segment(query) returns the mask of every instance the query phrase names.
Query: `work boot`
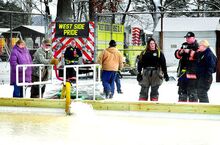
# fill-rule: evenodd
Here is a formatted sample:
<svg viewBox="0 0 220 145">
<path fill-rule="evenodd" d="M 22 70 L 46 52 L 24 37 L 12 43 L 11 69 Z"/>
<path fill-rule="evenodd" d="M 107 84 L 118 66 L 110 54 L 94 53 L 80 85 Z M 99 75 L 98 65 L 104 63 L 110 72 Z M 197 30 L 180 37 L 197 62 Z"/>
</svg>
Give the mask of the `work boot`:
<svg viewBox="0 0 220 145">
<path fill-rule="evenodd" d="M 123 94 L 123 92 L 122 91 L 118 91 L 118 94 Z"/>
<path fill-rule="evenodd" d="M 187 102 L 187 100 L 178 100 L 178 102 Z"/>
<path fill-rule="evenodd" d="M 106 95 L 106 99 L 111 99 L 112 97 L 112 93 L 111 92 L 107 92 Z"/>
<path fill-rule="evenodd" d="M 198 103 L 198 99 L 190 98 L 189 97 L 189 102 L 196 103 Z"/>
<path fill-rule="evenodd" d="M 198 103 L 198 98 L 194 96 L 197 96 L 195 95 L 191 95 L 193 94 L 189 95 L 189 102 L 193 102 Z"/>
<path fill-rule="evenodd" d="M 139 98 L 139 101 L 148 101 L 148 99 L 146 98 Z"/>
<path fill-rule="evenodd" d="M 150 100 L 153 101 L 158 101 L 158 96 L 154 96 L 156 97 L 151 97 Z"/>
</svg>

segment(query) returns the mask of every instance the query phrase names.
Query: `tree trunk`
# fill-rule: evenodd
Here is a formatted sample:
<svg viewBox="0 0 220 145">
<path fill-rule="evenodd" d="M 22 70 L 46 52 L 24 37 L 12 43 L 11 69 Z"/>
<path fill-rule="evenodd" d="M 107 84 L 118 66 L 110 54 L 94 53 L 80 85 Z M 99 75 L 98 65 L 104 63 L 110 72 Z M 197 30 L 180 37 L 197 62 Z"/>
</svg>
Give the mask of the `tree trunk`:
<svg viewBox="0 0 220 145">
<path fill-rule="evenodd" d="M 96 0 L 89 0 L 89 17 L 90 21 L 94 21 L 95 19 L 95 6 Z"/>
<path fill-rule="evenodd" d="M 128 12 L 129 9 L 131 4 L 131 0 L 129 0 L 128 3 L 128 4 L 126 8 L 125 12 Z M 126 13 L 125 15 L 124 13 L 122 19 L 121 24 L 124 25 L 126 17 Z"/>
<path fill-rule="evenodd" d="M 71 1 L 73 0 L 58 0 L 57 5 L 57 14 L 56 21 L 60 21 L 71 22 L 73 21 L 72 11 L 73 12 L 71 5 Z"/>
</svg>

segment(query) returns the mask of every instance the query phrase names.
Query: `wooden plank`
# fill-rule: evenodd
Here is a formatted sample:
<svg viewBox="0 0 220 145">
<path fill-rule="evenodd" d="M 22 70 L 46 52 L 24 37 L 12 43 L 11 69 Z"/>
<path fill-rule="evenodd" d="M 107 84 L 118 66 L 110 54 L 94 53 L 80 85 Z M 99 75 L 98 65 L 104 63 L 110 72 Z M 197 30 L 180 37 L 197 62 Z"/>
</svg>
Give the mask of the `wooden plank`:
<svg viewBox="0 0 220 145">
<path fill-rule="evenodd" d="M 92 105 L 94 109 L 99 110 L 110 110 L 129 111 L 137 111 L 156 112 L 165 112 L 184 113 L 191 113 L 210 114 L 220 114 L 220 105 L 215 105 L 204 103 L 165 103 L 145 102 L 128 102 L 110 101 L 91 101 L 87 100 L 82 102 L 87 103 Z"/>
<path fill-rule="evenodd" d="M 121 101 L 103 100 L 96 101 L 92 100 L 84 100 L 80 102 L 82 102 L 87 103 L 92 105 L 95 110 L 107 110 L 128 111 L 135 111 L 156 112 L 164 112 L 185 113 L 216 114 L 220 114 L 220 105 L 216 105 L 199 103 L 167 103 L 147 102 L 138 101 L 136 102 L 123 102 Z M 50 108 L 60 108 L 65 109 L 65 105 L 66 103 L 65 99 L 40 99 L 14 98 L 0 98 L 0 106 L 4 106 L 25 107 L 29 107 Z"/>
<path fill-rule="evenodd" d="M 65 108 L 65 99 L 36 99 L 30 98 L 32 99 L 22 98 L 0 98 L 0 106 L 5 106 L 22 107 L 31 107 L 48 108 Z"/>
</svg>

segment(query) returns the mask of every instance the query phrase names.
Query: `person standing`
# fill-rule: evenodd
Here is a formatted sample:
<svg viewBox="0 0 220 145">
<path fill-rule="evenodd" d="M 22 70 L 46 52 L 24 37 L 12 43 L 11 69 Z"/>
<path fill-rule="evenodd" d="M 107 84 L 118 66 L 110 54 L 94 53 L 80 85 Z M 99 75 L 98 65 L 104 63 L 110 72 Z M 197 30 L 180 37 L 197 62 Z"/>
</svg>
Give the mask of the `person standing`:
<svg viewBox="0 0 220 145">
<path fill-rule="evenodd" d="M 199 42 L 199 48 L 196 53 L 195 56 L 197 59 L 197 67 L 196 71 L 197 77 L 197 86 L 198 96 L 199 102 L 204 103 L 209 103 L 208 93 L 207 93 L 210 88 L 213 79 L 212 74 L 216 72 L 217 63 L 217 59 L 209 47 L 209 43 L 207 40 L 203 40 Z"/>
<path fill-rule="evenodd" d="M 188 32 L 185 37 L 186 40 L 187 41 L 182 44 L 181 48 L 177 49 L 174 54 L 177 59 L 179 59 L 179 64 L 177 72 L 178 79 L 178 83 L 177 85 L 179 86 L 178 91 L 179 99 L 178 97 L 178 102 L 198 102 L 197 92 L 196 85 L 197 81 L 196 74 L 196 59 L 195 61 L 194 56 L 195 50 L 196 52 L 198 48 L 198 44 L 197 41 L 193 32 Z"/>
<path fill-rule="evenodd" d="M 155 40 L 152 38 L 150 38 L 147 43 L 146 49 L 140 53 L 137 69 L 138 67 L 138 72 L 137 79 L 141 88 L 139 99 L 139 101 L 146 101 L 148 100 L 148 96 L 149 90 L 151 87 L 150 97 L 150 101 L 158 101 L 159 94 L 158 90 L 163 81 L 163 79 L 164 77 L 166 82 L 167 81 L 169 80 L 169 77 L 167 73 L 166 60 L 163 53 L 160 51 L 157 45 Z"/>
<path fill-rule="evenodd" d="M 115 85 L 114 84 L 116 75 L 118 70 L 121 70 L 123 67 L 123 58 L 122 54 L 118 51 L 116 47 L 116 43 L 115 40 L 111 40 L 109 43 L 109 47 L 102 51 L 98 58 L 98 62 L 102 67 L 102 72 L 101 77 L 103 86 L 106 99 L 112 98 L 114 94 Z"/>
<path fill-rule="evenodd" d="M 65 65 L 76 65 L 82 63 L 82 54 L 81 50 L 77 47 L 76 48 L 76 44 L 75 40 L 72 40 L 71 43 L 66 49 L 64 53 L 64 57 Z M 74 68 L 67 68 L 66 71 L 66 76 L 67 80 L 69 80 L 70 81 L 72 77 L 75 77 L 76 75 L 76 70 L 75 72 Z"/>
<path fill-rule="evenodd" d="M 39 47 L 35 53 L 34 52 L 33 59 L 33 63 L 36 64 L 43 64 L 47 65 L 51 64 L 56 65 L 59 63 L 58 59 L 53 58 L 53 54 L 51 46 L 51 40 L 49 39 L 45 39 L 42 44 L 40 48 Z M 33 67 L 32 81 L 35 82 L 39 82 L 41 78 L 41 82 L 42 81 L 47 81 L 49 78 L 51 74 L 49 74 L 51 69 L 51 67 L 47 66 L 43 66 L 41 69 L 41 77 L 40 79 L 39 76 L 40 72 L 39 71 L 39 67 Z M 41 88 L 42 98 L 45 91 L 46 86 L 45 84 L 43 85 L 32 85 L 31 90 L 31 98 L 39 98 L 39 89 Z"/>
<path fill-rule="evenodd" d="M 23 87 L 16 84 L 16 65 L 21 64 L 32 64 L 32 59 L 28 49 L 27 50 L 26 45 L 24 41 L 22 40 L 18 40 L 12 49 L 10 56 L 10 84 L 14 86 L 13 97 L 23 98 Z M 23 82 L 23 73 L 25 73 L 25 82 L 31 82 L 32 67 L 27 67 L 25 70 L 25 72 L 23 72 L 23 67 L 19 67 L 18 71 L 18 77 L 19 82 Z"/>
</svg>

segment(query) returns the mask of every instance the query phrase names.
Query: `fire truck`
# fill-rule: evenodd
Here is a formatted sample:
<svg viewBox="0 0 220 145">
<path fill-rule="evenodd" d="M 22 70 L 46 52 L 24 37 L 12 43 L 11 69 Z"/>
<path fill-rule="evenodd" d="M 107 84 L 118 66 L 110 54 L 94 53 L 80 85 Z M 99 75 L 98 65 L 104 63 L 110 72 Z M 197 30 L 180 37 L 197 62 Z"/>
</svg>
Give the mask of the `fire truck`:
<svg viewBox="0 0 220 145">
<path fill-rule="evenodd" d="M 91 21 L 89 22 L 67 22 L 69 23 L 61 22 L 57 23 L 53 22 L 49 27 L 51 30 L 50 37 L 52 38 L 54 54 L 55 57 L 61 60 L 66 47 L 69 45 L 72 40 L 75 40 L 78 48 L 82 51 L 83 57 L 83 63 L 86 64 L 95 63 L 100 52 L 105 48 L 109 47 L 109 40 L 114 39 L 117 43 L 117 49 L 123 54 L 125 62 L 125 66 L 122 72 L 127 72 L 132 75 L 136 75 L 136 66 L 137 58 L 140 53 L 145 47 L 141 38 L 141 29 L 137 27 L 132 28 L 132 32 L 125 32 L 124 25 L 118 24 L 103 23 L 99 23 L 95 24 L 95 23 Z M 58 66 L 58 67 L 62 67 L 62 60 Z"/>
</svg>

